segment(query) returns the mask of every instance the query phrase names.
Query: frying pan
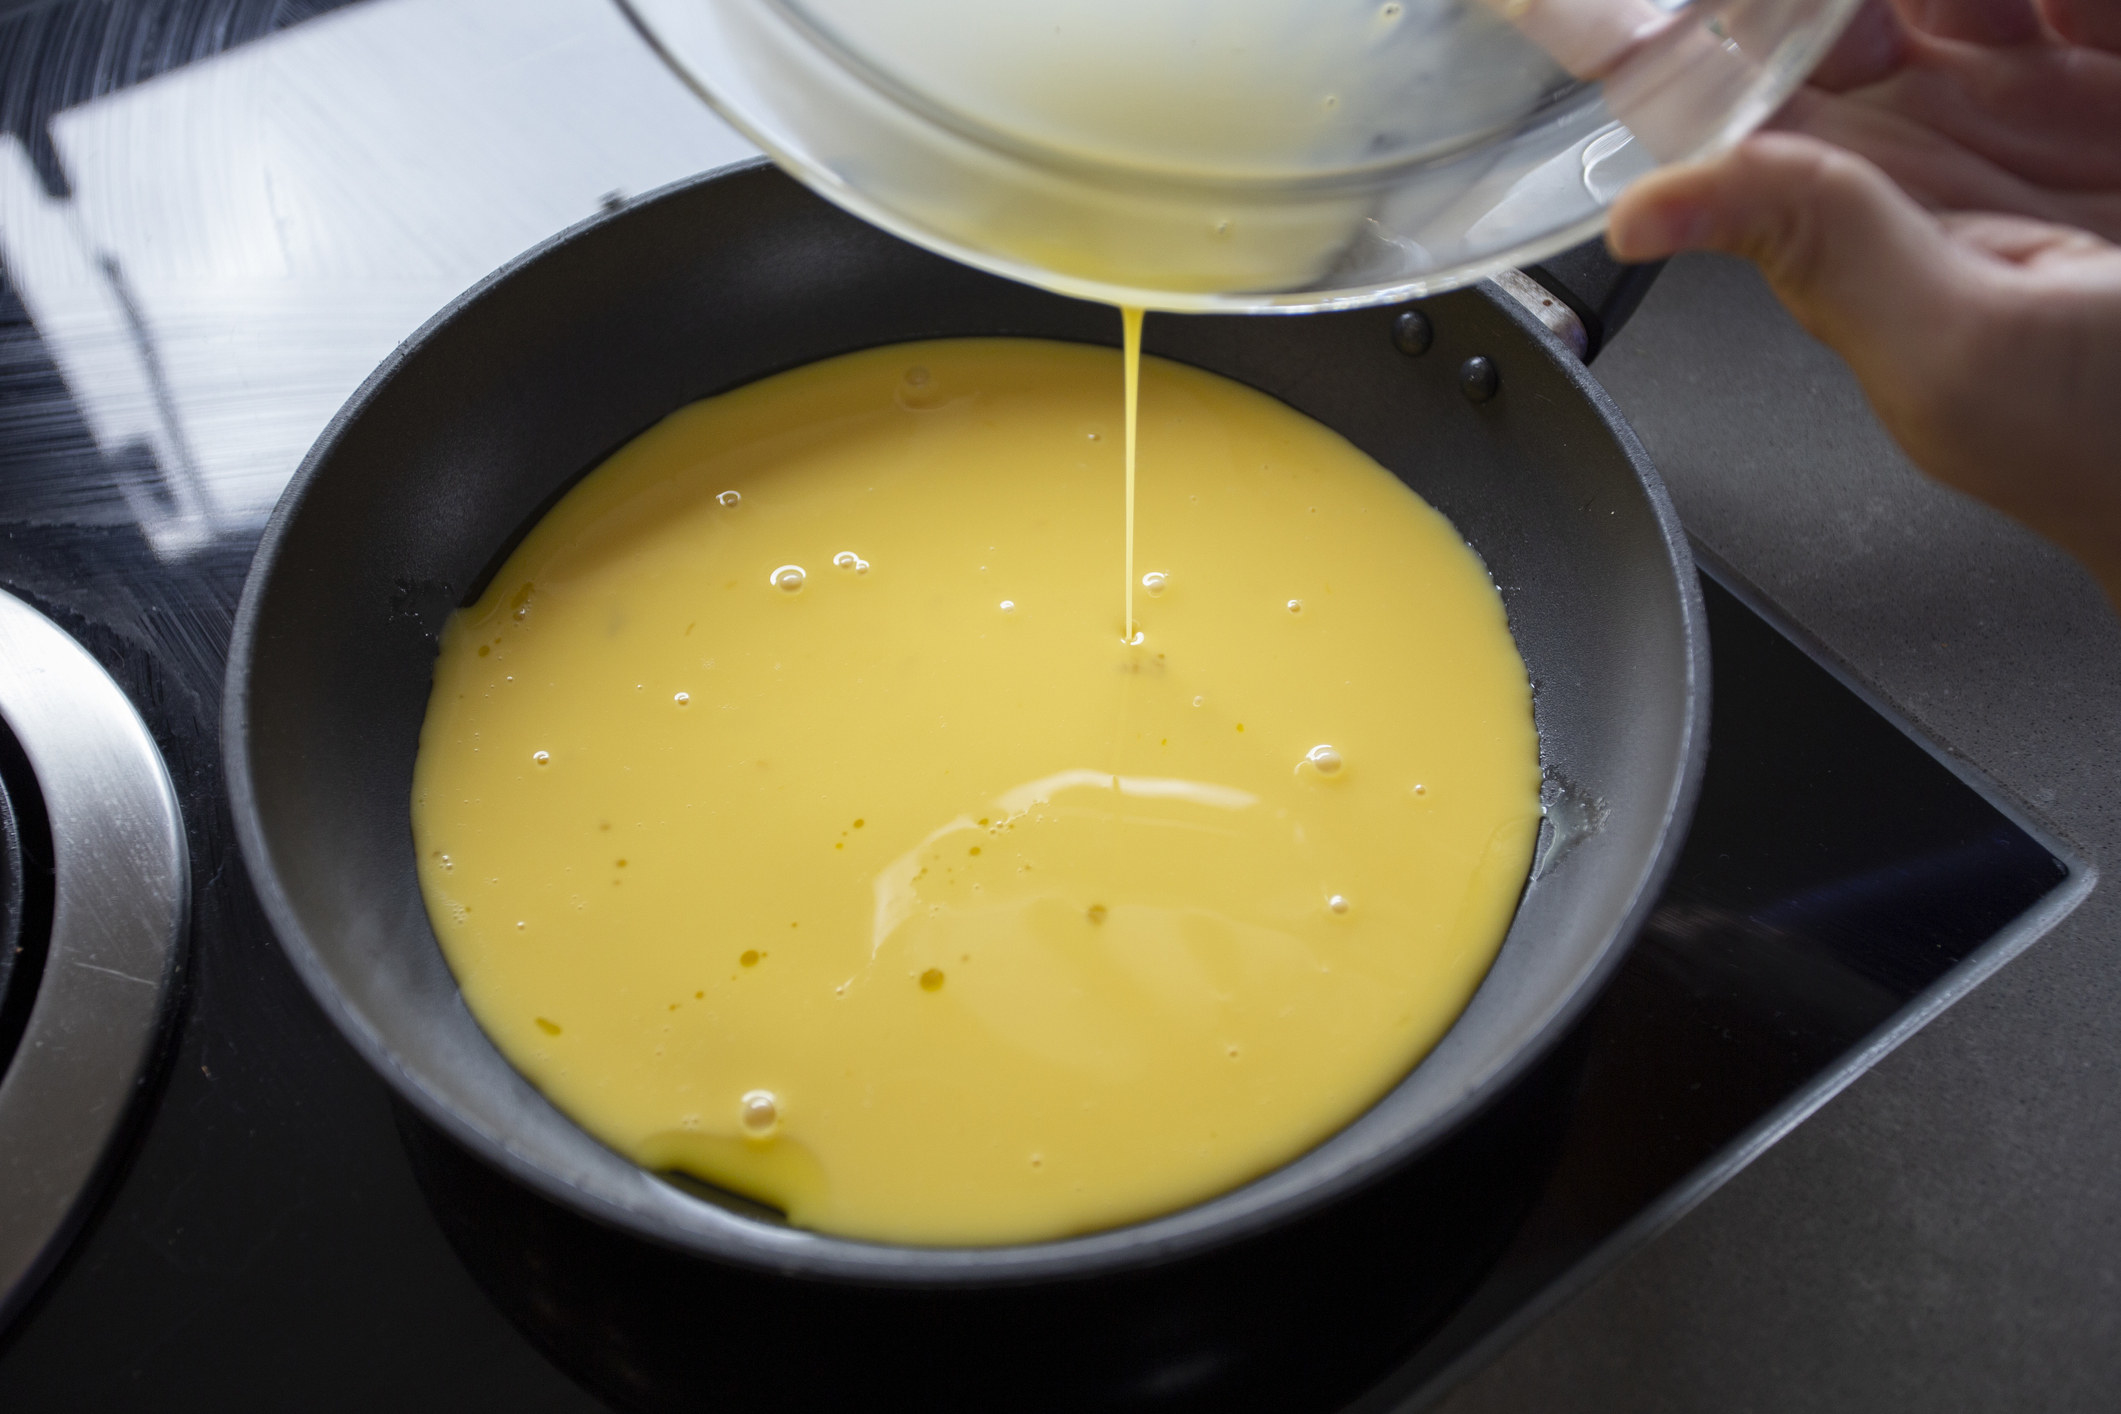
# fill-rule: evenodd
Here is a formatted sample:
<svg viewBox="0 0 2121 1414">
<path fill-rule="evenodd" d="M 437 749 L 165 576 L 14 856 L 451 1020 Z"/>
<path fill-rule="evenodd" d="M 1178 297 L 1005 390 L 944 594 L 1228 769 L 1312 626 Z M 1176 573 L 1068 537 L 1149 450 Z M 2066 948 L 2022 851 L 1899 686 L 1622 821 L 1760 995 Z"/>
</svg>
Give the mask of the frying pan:
<svg viewBox="0 0 2121 1414">
<path fill-rule="evenodd" d="M 1706 744 L 1707 647 L 1698 590 L 1681 529 L 1647 457 L 1580 362 L 1520 305 L 1487 289 L 1455 292 L 1405 312 L 1376 309 L 1294 318 L 1162 316 L 1149 320 L 1148 349 L 1258 387 L 1338 430 L 1448 515 L 1490 567 L 1530 674 L 1552 809 L 1513 927 L 1477 995 L 1437 1049 L 1360 1119 L 1301 1158 L 1228 1194 L 1131 1227 L 1038 1244 L 979 1249 L 920 1249 L 845 1240 L 791 1227 L 749 1204 L 643 1170 L 590 1138 L 510 1067 L 471 1019 L 431 932 L 415 873 L 409 814 L 412 767 L 442 626 L 557 497 L 616 448 L 684 403 L 832 355 L 905 339 L 1004 334 L 1115 344 L 1116 314 L 957 266 L 863 225 L 761 164 L 682 182 L 561 234 L 468 292 L 394 353 L 338 414 L 307 458 L 268 525 L 238 613 L 225 696 L 224 747 L 236 829 L 260 899 L 294 965 L 333 1022 L 418 1115 L 492 1170 L 579 1215 L 712 1263 L 795 1280 L 914 1290 L 1023 1288 L 1187 1261 L 1290 1225 L 1410 1163 L 1512 1087 L 1608 978 L 1652 901 L 1684 833 Z"/>
</svg>

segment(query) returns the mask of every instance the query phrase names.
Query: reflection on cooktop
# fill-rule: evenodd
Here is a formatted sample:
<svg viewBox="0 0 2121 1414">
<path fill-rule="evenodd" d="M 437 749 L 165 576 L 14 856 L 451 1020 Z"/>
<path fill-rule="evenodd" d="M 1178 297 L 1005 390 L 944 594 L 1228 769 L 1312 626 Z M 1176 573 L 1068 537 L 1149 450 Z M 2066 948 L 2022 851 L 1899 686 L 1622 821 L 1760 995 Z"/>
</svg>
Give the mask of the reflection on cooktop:
<svg viewBox="0 0 2121 1414">
<path fill-rule="evenodd" d="M 64 480 L 53 463 L 0 491 L 30 513 L 126 518 L 167 558 L 206 552 L 221 534 L 256 533 L 287 478 L 331 414 L 395 345 L 452 297 L 528 247 L 614 201 L 755 153 L 674 79 L 606 0 L 370 0 L 348 5 L 250 0 L 73 0 L 0 21 L 0 52 L 11 80 L 0 93 L 0 266 L 70 397 L 75 428 Z"/>
</svg>

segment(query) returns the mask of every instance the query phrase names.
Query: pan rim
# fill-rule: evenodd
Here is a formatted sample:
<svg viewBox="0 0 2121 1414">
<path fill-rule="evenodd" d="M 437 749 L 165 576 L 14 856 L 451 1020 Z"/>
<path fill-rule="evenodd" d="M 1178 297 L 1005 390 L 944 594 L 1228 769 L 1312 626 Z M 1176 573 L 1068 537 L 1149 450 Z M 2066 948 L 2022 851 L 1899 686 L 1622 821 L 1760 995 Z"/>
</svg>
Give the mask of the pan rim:
<svg viewBox="0 0 2121 1414">
<path fill-rule="evenodd" d="M 276 940 L 326 1017 L 403 1101 L 474 1157 L 551 1201 L 604 1225 L 692 1256 L 781 1275 L 870 1286 L 943 1288 L 1016 1285 L 1101 1276 L 1184 1260 L 1261 1235 L 1358 1192 L 1436 1148 L 1493 1105 L 1551 1051 L 1610 979 L 1646 920 L 1681 850 L 1701 785 L 1708 741 L 1709 651 L 1705 610 L 1686 535 L 1660 475 L 1607 392 L 1558 340 L 1516 301 L 1484 285 L 1477 292 L 1549 355 L 1619 444 L 1645 494 L 1677 592 L 1687 685 L 1671 788 L 1661 808 L 1657 846 L 1638 875 L 1627 907 L 1566 991 L 1538 1015 L 1524 1041 L 1475 1078 L 1446 1108 L 1366 1155 L 1283 1195 L 1239 1201 L 1286 1165 L 1197 1203 L 1125 1226 L 1043 1242 L 983 1247 L 924 1247 L 878 1243 L 807 1232 L 795 1244 L 762 1223 L 687 1226 L 628 1206 L 545 1168 L 503 1135 L 472 1121 L 408 1067 L 339 987 L 279 877 L 263 818 L 250 757 L 250 700 L 263 602 L 280 569 L 291 527 L 352 426 L 428 343 L 525 269 L 636 210 L 712 184 L 775 170 L 756 158 L 687 177 L 579 222 L 518 255 L 451 300 L 389 354 L 330 419 L 287 484 L 261 535 L 235 615 L 223 692 L 222 749 L 231 813 L 242 859 Z"/>
</svg>

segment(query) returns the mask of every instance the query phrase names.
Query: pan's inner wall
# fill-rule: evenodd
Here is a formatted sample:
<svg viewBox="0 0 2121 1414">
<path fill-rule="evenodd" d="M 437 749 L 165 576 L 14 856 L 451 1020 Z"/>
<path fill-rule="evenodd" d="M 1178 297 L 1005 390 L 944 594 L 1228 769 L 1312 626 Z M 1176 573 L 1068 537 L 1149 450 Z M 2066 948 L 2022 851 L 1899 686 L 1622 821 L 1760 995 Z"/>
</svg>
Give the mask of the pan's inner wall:
<svg viewBox="0 0 2121 1414">
<path fill-rule="evenodd" d="M 408 807 L 411 774 L 441 622 L 541 508 L 607 453 L 679 405 L 775 371 L 857 348 L 921 337 L 1005 333 L 1114 343 L 1116 315 L 948 264 L 859 224 L 767 169 L 677 187 L 554 245 L 469 298 L 369 387 L 311 457 L 255 571 L 247 680 L 237 682 L 238 815 L 249 809 L 259 882 L 299 968 L 379 1068 L 454 1132 L 549 1191 L 678 1244 L 752 1261 L 898 1276 L 907 1255 L 754 1222 L 663 1184 L 592 1141 L 508 1068 L 468 1015 L 433 940 L 414 873 Z M 920 1253 L 925 1278 L 1139 1256 L 1266 1220 L 1280 1201 L 1400 1152 L 1453 1116 L 1461 1098 L 1535 1039 L 1607 954 L 1655 859 L 1687 761 L 1690 566 L 1666 536 L 1620 433 L 1571 369 L 1496 301 L 1469 291 L 1429 302 L 1437 346 L 1417 360 L 1393 348 L 1389 310 L 1307 318 L 1152 319 L 1150 348 L 1260 387 L 1344 433 L 1453 519 L 1494 572 L 1533 676 L 1545 762 L 1604 823 L 1532 883 L 1491 976 L 1443 1045 L 1371 1114 L 1300 1161 L 1236 1193 L 1142 1227 L 1032 1250 Z M 1479 352 L 1502 368 L 1503 395 L 1477 406 L 1457 392 L 1456 365 Z"/>
</svg>

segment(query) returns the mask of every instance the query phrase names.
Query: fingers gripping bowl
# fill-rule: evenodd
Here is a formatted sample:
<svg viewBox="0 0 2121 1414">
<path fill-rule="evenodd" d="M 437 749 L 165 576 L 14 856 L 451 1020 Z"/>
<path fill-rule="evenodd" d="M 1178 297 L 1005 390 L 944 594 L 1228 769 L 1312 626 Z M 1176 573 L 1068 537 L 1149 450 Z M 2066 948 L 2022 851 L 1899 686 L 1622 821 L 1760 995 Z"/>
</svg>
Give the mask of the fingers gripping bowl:
<svg viewBox="0 0 2121 1414">
<path fill-rule="evenodd" d="M 1705 743 L 1706 643 L 1684 540 L 1654 473 L 1598 388 L 1562 348 L 1509 303 L 1470 291 L 1431 303 L 1435 347 L 1413 359 L 1394 344 L 1389 309 L 1294 321 L 1215 317 L 1152 324 L 1150 350 L 1260 388 L 1334 428 L 1407 482 L 1455 523 L 1494 573 L 1532 679 L 1549 790 L 1564 792 L 1507 940 L 1470 1006 L 1434 1052 L 1368 1113 L 1296 1161 L 1216 1199 L 1125 1228 L 1035 1245 L 918 1249 L 821 1236 L 647 1172 L 590 1138 L 506 1063 L 468 1013 L 432 933 L 417 878 L 407 803 L 441 628 L 549 505 L 610 452 L 677 407 L 778 371 L 858 349 L 922 338 L 1001 334 L 1111 343 L 1112 314 L 952 265 L 860 225 L 768 169 L 754 167 L 684 183 L 564 234 L 471 291 L 396 353 L 340 413 L 303 466 L 268 528 L 237 619 L 224 737 L 237 828 L 264 905 L 297 968 L 334 1021 L 405 1099 L 457 1141 L 518 1181 L 598 1219 L 684 1250 L 758 1268 L 861 1280 L 955 1284 L 1084 1275 L 1217 1247 L 1288 1221 L 1419 1155 L 1516 1080 L 1598 989 L 1648 906 L 1683 831 Z M 1478 353 L 1501 368 L 1506 394 L 1477 405 L 1460 394 L 1456 367 Z"/>
</svg>

